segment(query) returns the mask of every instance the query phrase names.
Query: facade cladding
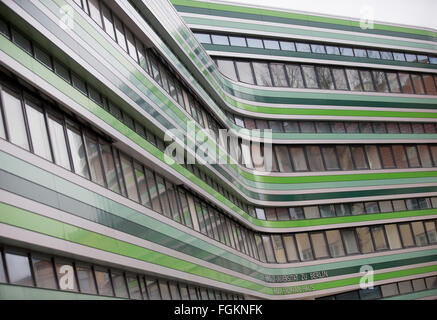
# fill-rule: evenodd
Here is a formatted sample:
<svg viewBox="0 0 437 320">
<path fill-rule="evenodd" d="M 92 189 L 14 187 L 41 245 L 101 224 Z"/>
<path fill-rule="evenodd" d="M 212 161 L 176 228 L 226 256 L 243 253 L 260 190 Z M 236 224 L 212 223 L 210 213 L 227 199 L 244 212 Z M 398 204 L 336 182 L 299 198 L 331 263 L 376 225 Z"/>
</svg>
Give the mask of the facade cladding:
<svg viewBox="0 0 437 320">
<path fill-rule="evenodd" d="M 433 299 L 437 298 L 437 51 L 437 31 L 377 23 L 371 28 L 361 28 L 358 21 L 211 1 L 168 0 L 0 0 L 0 298 L 37 299 L 237 299 Z M 167 162 L 164 150 L 175 144 L 182 148 L 185 161 L 195 155 L 205 158 L 207 146 L 219 151 L 220 157 L 234 162 Z M 236 143 L 227 148 L 218 134 L 221 129 L 232 130 Z M 267 144 L 272 146 L 271 163 L 263 161 Z M 201 143 L 193 137 L 187 124 L 207 143 Z M 163 136 L 169 131 L 178 132 L 173 142 Z M 373 289 L 362 289 L 363 280 L 373 282 Z"/>
</svg>

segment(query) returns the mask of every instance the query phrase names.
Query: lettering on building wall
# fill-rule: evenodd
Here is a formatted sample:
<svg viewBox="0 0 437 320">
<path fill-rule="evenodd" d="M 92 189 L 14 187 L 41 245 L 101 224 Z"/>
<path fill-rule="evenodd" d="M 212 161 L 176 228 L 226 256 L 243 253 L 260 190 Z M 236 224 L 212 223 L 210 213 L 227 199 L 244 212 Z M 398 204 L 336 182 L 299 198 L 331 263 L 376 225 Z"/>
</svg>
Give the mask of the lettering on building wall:
<svg viewBox="0 0 437 320">
<path fill-rule="evenodd" d="M 317 272 L 305 273 L 298 274 L 278 275 L 265 275 L 265 280 L 266 282 L 277 283 L 292 282 L 305 281 L 312 280 L 329 277 L 329 276 L 327 271 L 315 271 Z"/>
</svg>

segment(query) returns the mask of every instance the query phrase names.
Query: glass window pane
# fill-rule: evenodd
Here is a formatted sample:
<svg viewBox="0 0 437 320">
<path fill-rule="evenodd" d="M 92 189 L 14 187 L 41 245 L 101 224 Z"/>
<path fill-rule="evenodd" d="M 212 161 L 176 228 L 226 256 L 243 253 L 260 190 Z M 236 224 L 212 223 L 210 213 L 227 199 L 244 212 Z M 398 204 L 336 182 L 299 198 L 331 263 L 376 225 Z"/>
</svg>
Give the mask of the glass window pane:
<svg viewBox="0 0 437 320">
<path fill-rule="evenodd" d="M 10 252 L 6 252 L 5 255 L 6 261 L 6 265 L 8 270 L 9 278 L 10 283 L 19 285 L 28 286 L 33 286 L 33 280 L 30 267 L 29 260 L 28 256 L 24 254 L 18 254 Z"/>
<path fill-rule="evenodd" d="M 113 296 L 114 295 L 112 287 L 112 285 L 109 273 L 107 269 L 99 267 L 95 267 L 95 276 L 99 295 L 109 296 Z"/>
<path fill-rule="evenodd" d="M 407 159 L 405 153 L 404 146 L 402 145 L 393 145 L 393 151 L 394 157 L 396 161 L 396 167 L 399 168 L 408 168 L 408 164 Z"/>
<path fill-rule="evenodd" d="M 363 83 L 364 91 L 375 91 L 374 85 L 372 79 L 372 77 L 370 71 L 368 71 L 360 70 L 360 72 L 361 78 Z"/>
<path fill-rule="evenodd" d="M 32 142 L 34 153 L 52 162 L 52 159 L 48 136 L 44 115 L 41 109 L 27 101 L 26 102 L 26 110 Z"/>
<path fill-rule="evenodd" d="M 372 227 L 372 234 L 375 245 L 375 249 L 378 250 L 383 250 L 388 249 L 388 247 L 385 236 L 384 227 L 382 226 L 375 226 L 377 227 Z"/>
<path fill-rule="evenodd" d="M 284 41 L 280 41 L 280 44 L 281 50 L 288 51 L 296 51 L 296 50 L 295 46 L 293 42 Z"/>
<path fill-rule="evenodd" d="M 289 207 L 290 218 L 291 216 L 292 220 L 298 220 L 303 219 L 305 218 L 303 208 L 301 207 L 291 207 L 290 209 Z"/>
<path fill-rule="evenodd" d="M 334 147 L 322 147 L 322 151 L 325 164 L 327 170 L 337 170 L 341 169 L 339 167 L 338 161 L 336 156 L 336 152 Z"/>
<path fill-rule="evenodd" d="M 341 55 L 348 56 L 354 56 L 354 54 L 352 48 L 342 47 L 340 47 L 340 49 Z"/>
<path fill-rule="evenodd" d="M 126 285 L 126 282 L 123 273 L 116 271 L 112 271 L 111 269 L 111 275 L 115 293 L 116 297 L 127 298 L 129 297 Z"/>
<path fill-rule="evenodd" d="M 279 44 L 279 42 L 275 40 L 264 40 L 264 43 L 265 49 L 269 49 L 278 50 L 280 49 Z"/>
<path fill-rule="evenodd" d="M 344 203 L 346 204 L 335 204 L 335 212 L 337 216 L 347 216 L 351 215 L 351 205 L 348 203 Z"/>
<path fill-rule="evenodd" d="M 393 208 L 391 202 L 391 201 L 387 200 L 389 201 L 379 201 L 379 205 L 381 213 L 389 212 L 393 212 Z"/>
<path fill-rule="evenodd" d="M 395 166 L 393 158 L 392 151 L 390 146 L 380 146 L 379 148 L 383 167 L 386 168 L 395 168 Z"/>
<path fill-rule="evenodd" d="M 352 91 L 363 91 L 361 84 L 360 78 L 357 70 L 355 69 L 346 69 L 347 79 L 348 77 L 349 86 Z"/>
<path fill-rule="evenodd" d="M 394 224 L 387 224 L 389 225 L 385 225 L 385 231 L 387 235 L 388 244 L 390 245 L 390 249 L 394 250 L 397 249 L 401 249 L 402 247 L 401 239 L 399 238 L 399 234 L 397 226 Z"/>
<path fill-rule="evenodd" d="M 131 299 L 140 300 L 142 299 L 138 280 L 136 276 L 134 275 L 128 275 L 126 276 L 127 280 L 127 284 L 130 296 Z"/>
<path fill-rule="evenodd" d="M 174 300 L 181 300 L 181 297 L 179 293 L 178 287 L 176 283 L 170 282 L 169 285 L 171 296 L 173 301 Z"/>
<path fill-rule="evenodd" d="M 229 45 L 229 40 L 227 36 L 221 35 L 213 35 L 215 34 L 211 35 L 212 40 L 213 44 L 218 45 Z"/>
<path fill-rule="evenodd" d="M 225 60 L 217 59 L 217 64 L 220 71 L 224 75 L 228 77 L 233 80 L 238 81 L 235 68 L 234 63 L 232 60 Z"/>
<path fill-rule="evenodd" d="M 32 46 L 30 41 L 20 33 L 18 32 L 14 29 L 12 29 L 12 39 L 15 44 L 16 44 L 28 53 L 31 54 L 32 54 Z"/>
<path fill-rule="evenodd" d="M 365 207 L 367 215 L 368 214 L 379 213 L 379 211 L 378 202 L 374 201 L 372 202 L 365 202 Z"/>
<path fill-rule="evenodd" d="M 379 157 L 378 150 L 376 145 L 368 145 L 367 147 L 366 145 L 366 150 L 369 162 L 370 168 L 371 170 L 380 169 L 381 169 L 381 165 Z"/>
<path fill-rule="evenodd" d="M 138 196 L 138 194 L 135 182 L 131 160 L 131 159 L 126 156 L 125 155 L 120 153 L 120 158 L 125 182 L 128 196 L 131 199 L 138 202 L 139 201 Z"/>
<path fill-rule="evenodd" d="M 316 131 L 313 121 L 300 121 L 300 131 L 303 133 L 315 133 Z"/>
<path fill-rule="evenodd" d="M 76 129 L 68 125 L 67 128 L 67 134 L 69 139 L 69 143 L 75 172 L 80 175 L 84 177 L 90 179 L 89 175 L 88 166 L 86 159 L 85 151 L 80 132 Z"/>
<path fill-rule="evenodd" d="M 52 65 L 50 56 L 44 51 L 38 47 L 36 46 L 34 46 L 34 55 L 36 59 L 50 69 L 52 69 Z"/>
<path fill-rule="evenodd" d="M 415 221 L 417 222 L 412 222 L 411 225 L 413 232 L 414 238 L 417 246 L 424 246 L 428 244 L 427 238 L 425 232 L 424 226 L 422 222 L 420 221 Z"/>
<path fill-rule="evenodd" d="M 74 268 L 72 263 L 68 261 L 59 259 L 55 259 L 55 265 L 60 288 L 62 290 L 72 291 L 77 292 L 78 290 L 75 273 Z"/>
<path fill-rule="evenodd" d="M 335 215 L 335 209 L 333 205 L 321 205 L 319 206 L 321 217 L 334 217 Z"/>
<path fill-rule="evenodd" d="M 45 257 L 37 255 L 33 255 L 32 258 L 33 269 L 35 276 L 36 283 L 37 287 L 51 289 L 57 289 L 57 285 L 54 271 L 54 267 L 52 261 L 49 257 Z"/>
<path fill-rule="evenodd" d="M 376 90 L 376 91 L 381 92 L 389 92 L 389 90 L 387 80 L 385 74 L 385 72 L 381 71 L 373 71 L 373 76 L 375 80 Z"/>
<path fill-rule="evenodd" d="M 54 60 L 54 67 L 55 73 L 69 83 L 70 83 L 70 75 L 68 69 L 66 68 L 56 60 Z"/>
<path fill-rule="evenodd" d="M 431 277 L 427 277 L 425 280 L 427 287 L 427 289 L 433 289 L 437 288 L 437 276 L 433 276 Z"/>
<path fill-rule="evenodd" d="M 436 95 L 437 93 L 436 85 L 435 84 L 432 75 L 424 74 L 423 77 L 424 82 L 426 90 L 426 93 L 429 95 Z"/>
<path fill-rule="evenodd" d="M 316 259 L 319 259 L 329 257 L 329 254 L 325 239 L 324 234 L 323 232 L 315 232 L 310 234 L 312 246 L 313 246 L 314 254 Z"/>
<path fill-rule="evenodd" d="M 289 235 L 284 235 L 283 238 L 284 243 L 287 256 L 289 262 L 294 261 L 298 261 L 299 259 L 297 251 L 295 245 L 294 241 L 293 236 Z"/>
<path fill-rule="evenodd" d="M 352 230 L 341 230 L 347 254 L 354 254 L 359 253 L 358 246 L 355 236 L 355 232 Z"/>
<path fill-rule="evenodd" d="M 405 55 L 402 53 L 397 52 L 393 52 L 394 60 L 401 61 L 405 61 Z"/>
<path fill-rule="evenodd" d="M 307 233 L 299 233 L 295 235 L 295 237 L 297 246 L 301 261 L 305 261 L 312 260 L 314 259 L 310 243 L 309 238 Z"/>
<path fill-rule="evenodd" d="M 417 62 L 417 56 L 414 54 L 407 54 L 409 53 L 405 54 L 406 61 L 409 62 Z"/>
<path fill-rule="evenodd" d="M 285 132 L 288 133 L 296 133 L 300 132 L 299 125 L 297 121 L 283 121 L 283 127 Z"/>
<path fill-rule="evenodd" d="M 295 171 L 307 171 L 308 169 L 305 157 L 305 155 L 303 147 L 290 147 L 290 154 L 292 159 L 293 165 Z"/>
<path fill-rule="evenodd" d="M 253 66 L 257 85 L 264 86 L 272 86 L 272 82 L 269 69 L 267 63 L 263 63 L 253 62 L 252 64 Z"/>
<path fill-rule="evenodd" d="M 405 151 L 407 156 L 408 162 L 410 167 L 415 168 L 420 167 L 420 163 L 419 158 L 416 147 L 414 146 L 405 146 Z"/>
<path fill-rule="evenodd" d="M 106 176 L 106 179 L 108 186 L 109 189 L 115 192 L 120 193 L 120 189 L 118 181 L 119 177 L 117 177 L 117 173 L 114 165 L 114 161 L 112 152 L 111 148 L 109 144 L 106 143 L 101 145 L 102 159 L 103 164 L 104 168 L 104 172 Z"/>
<path fill-rule="evenodd" d="M 425 90 L 423 85 L 422 78 L 420 75 L 413 74 L 411 75 L 416 95 L 417 94 L 425 94 Z"/>
<path fill-rule="evenodd" d="M 328 244 L 328 246 L 330 254 L 333 258 L 338 257 L 344 256 L 345 254 L 342 241 L 341 238 L 340 231 L 338 230 L 329 230 L 325 232 Z"/>
<path fill-rule="evenodd" d="M 387 77 L 390 89 L 390 91 L 396 93 L 400 93 L 401 91 L 398 79 L 398 77 L 397 73 L 391 72 L 387 72 Z"/>
<path fill-rule="evenodd" d="M 290 87 L 295 88 L 304 88 L 305 86 L 303 80 L 301 69 L 299 65 L 293 65 L 287 64 L 286 67 L 287 72 L 290 83 Z"/>
<path fill-rule="evenodd" d="M 283 246 L 282 239 L 281 235 L 272 235 L 272 239 L 274 254 L 275 252 L 276 261 L 279 263 L 286 263 L 287 261 L 285 255 L 284 247 Z"/>
<path fill-rule="evenodd" d="M 264 247 L 266 254 L 267 262 L 271 263 L 275 263 L 276 261 L 273 252 L 272 243 L 271 245 L 271 240 L 270 236 L 266 235 L 261 235 L 262 239 L 264 246 Z"/>
<path fill-rule="evenodd" d="M 103 14 L 103 18 L 105 30 L 110 36 L 112 39 L 116 40 L 115 35 L 114 25 L 112 21 L 112 18 L 110 9 L 104 4 L 102 4 Z"/>
<path fill-rule="evenodd" d="M 353 161 L 354 159 L 356 169 L 367 169 L 368 167 L 365 154 L 364 152 L 364 148 L 360 146 L 352 146 L 351 149 L 353 157 Z"/>
<path fill-rule="evenodd" d="M 116 32 L 117 39 L 117 43 L 126 51 L 127 51 L 127 46 L 124 31 L 123 25 L 119 18 L 115 16 L 114 17 L 114 21 Z"/>
<path fill-rule="evenodd" d="M 353 161 L 352 163 L 352 158 L 349 146 L 343 146 L 339 145 L 337 146 L 336 146 L 338 158 L 339 158 L 340 166 L 342 170 L 353 170 L 354 168 Z"/>
<path fill-rule="evenodd" d="M 426 221 L 425 223 L 424 221 L 427 236 L 430 244 L 434 244 L 437 243 L 437 236 L 436 225 L 434 221 Z"/>
<path fill-rule="evenodd" d="M 410 76 L 408 73 L 399 73 L 399 79 L 401 84 L 402 92 L 404 93 L 413 94 L 414 92 L 413 87 Z"/>
<path fill-rule="evenodd" d="M 255 48 L 263 48 L 263 43 L 261 39 L 247 38 L 247 41 L 248 47 Z"/>
<path fill-rule="evenodd" d="M 245 62 L 237 61 L 236 64 L 240 81 L 243 82 L 251 84 L 255 84 L 252 72 L 251 66 L 249 62 Z"/>
<path fill-rule="evenodd" d="M 1 253 L 1 250 L 0 252 L 0 283 L 5 283 L 7 282 L 5 270 L 3 260 Z M 0 23 L 1 25 L 1 21 L 0 19 Z"/>
<path fill-rule="evenodd" d="M 311 44 L 311 49 L 313 53 L 325 54 L 326 53 L 325 51 L 325 47 L 323 45 Z"/>
<path fill-rule="evenodd" d="M 284 65 L 282 64 L 272 63 L 270 64 L 272 75 L 273 81 L 273 85 L 277 87 L 288 87 L 288 82 L 285 73 Z"/>
<path fill-rule="evenodd" d="M 29 145 L 25 126 L 23 112 L 19 96 L 15 94 L 10 91 L 3 88 L 2 93 L 2 103 L 8 129 L 9 137 L 9 141 L 25 149 L 29 150 Z"/>
<path fill-rule="evenodd" d="M 398 283 L 399 291 L 400 295 L 405 294 L 413 292 L 412 284 L 411 281 L 403 281 Z"/>
<path fill-rule="evenodd" d="M 320 88 L 323 89 L 334 89 L 334 84 L 331 73 L 330 68 L 326 67 L 317 67 L 316 69 L 320 84 Z"/>
<path fill-rule="evenodd" d="M 338 47 L 332 46 L 325 46 L 327 54 L 331 54 L 340 55 L 340 51 Z"/>
<path fill-rule="evenodd" d="M 421 278 L 422 279 L 416 279 L 412 280 L 412 283 L 414 292 L 416 292 L 426 290 L 426 288 L 425 279 Z"/>
<path fill-rule="evenodd" d="M 97 141 L 93 138 L 87 134 L 85 136 L 85 140 L 90 168 L 92 180 L 98 183 L 103 186 L 105 185 L 103 174 L 98 147 Z"/>
<path fill-rule="evenodd" d="M 311 219 L 320 218 L 320 214 L 319 211 L 318 206 L 307 206 L 309 207 L 304 207 L 305 219 Z"/>
<path fill-rule="evenodd" d="M 154 279 L 147 278 L 146 280 L 146 284 L 150 300 L 161 300 L 161 297 L 160 292 L 158 286 L 158 281 Z"/>
<path fill-rule="evenodd" d="M 212 44 L 211 43 L 211 39 L 209 34 L 199 33 L 194 33 L 195 36 L 200 43 Z"/>
<path fill-rule="evenodd" d="M 93 20 L 100 26 L 102 27 L 102 22 L 100 13 L 99 2 L 98 0 L 88 0 L 89 10 L 90 15 Z"/>
<path fill-rule="evenodd" d="M 303 65 L 302 68 L 305 80 L 306 86 L 308 88 L 319 88 L 315 72 L 315 70 L 314 66 Z"/>
<path fill-rule="evenodd" d="M 332 70 L 333 75 L 335 83 L 335 86 L 337 90 L 349 90 L 346 77 L 345 72 L 343 69 L 339 68 L 331 68 Z"/>
<path fill-rule="evenodd" d="M 381 58 L 387 60 L 393 60 L 393 53 L 388 51 L 381 51 Z"/>
<path fill-rule="evenodd" d="M 246 41 L 244 37 L 241 37 L 229 36 L 230 44 L 232 46 L 238 46 L 245 47 L 247 46 Z"/>
<path fill-rule="evenodd" d="M 384 297 L 388 297 L 395 296 L 399 294 L 397 283 L 394 283 L 390 284 L 382 285 L 381 288 L 382 296 Z"/>
<path fill-rule="evenodd" d="M 322 159 L 321 151 L 319 146 L 308 146 L 306 148 L 305 147 L 308 158 L 309 166 L 311 171 L 324 171 L 324 167 Z"/>
<path fill-rule="evenodd" d="M 307 43 L 300 43 L 296 42 L 296 48 L 298 52 L 311 52 L 311 49 L 309 44 Z"/>
<path fill-rule="evenodd" d="M 288 151 L 286 146 L 282 146 L 278 145 L 275 148 L 276 156 L 278 161 L 279 171 L 282 172 L 292 172 Z"/>
<path fill-rule="evenodd" d="M 90 266 L 82 265 L 76 265 L 76 270 L 78 278 L 80 290 L 82 293 L 95 294 L 96 294 L 96 289 L 94 279 L 93 272 Z"/>
<path fill-rule="evenodd" d="M 72 82 L 73 86 L 77 89 L 82 93 L 85 95 L 87 95 L 87 88 L 86 84 L 80 77 L 73 73 L 72 74 Z"/>
<path fill-rule="evenodd" d="M 381 295 L 381 290 L 379 286 L 374 286 L 373 288 L 361 289 L 359 292 L 361 300 L 375 300 L 381 298 L 382 294 Z"/>
<path fill-rule="evenodd" d="M 362 49 L 353 48 L 355 49 L 353 49 L 355 57 L 367 57 L 367 55 L 366 50 Z"/>
<path fill-rule="evenodd" d="M 358 236 L 359 244 L 360 242 L 361 253 L 369 253 L 374 251 L 374 249 L 371 237 L 369 228 L 367 227 L 359 227 L 361 228 L 356 228 L 356 231 Z"/>
<path fill-rule="evenodd" d="M 407 223 L 403 224 L 401 224 L 399 225 L 399 229 L 402 241 L 404 247 L 408 247 L 415 246 L 414 240 L 410 227 L 411 226 Z"/>
<path fill-rule="evenodd" d="M 126 28 L 125 30 L 126 32 L 126 37 L 128 46 L 129 54 L 136 62 L 139 62 L 138 57 L 136 50 L 135 38 L 133 34 L 130 30 Z"/>
<path fill-rule="evenodd" d="M 331 129 L 329 123 L 330 122 L 322 121 L 318 121 L 314 124 L 316 124 L 317 133 L 331 133 Z"/>
<path fill-rule="evenodd" d="M 380 55 L 379 51 L 375 50 L 367 50 L 368 57 L 370 58 L 379 59 L 381 58 Z"/>
</svg>

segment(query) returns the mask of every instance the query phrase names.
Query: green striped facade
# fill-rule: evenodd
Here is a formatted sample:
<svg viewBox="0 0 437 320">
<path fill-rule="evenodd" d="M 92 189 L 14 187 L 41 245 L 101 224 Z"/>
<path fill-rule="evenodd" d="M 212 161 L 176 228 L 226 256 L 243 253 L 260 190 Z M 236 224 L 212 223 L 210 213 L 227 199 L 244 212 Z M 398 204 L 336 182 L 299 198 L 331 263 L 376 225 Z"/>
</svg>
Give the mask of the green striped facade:
<svg viewBox="0 0 437 320">
<path fill-rule="evenodd" d="M 92 264 L 96 266 L 168 280 L 241 296 L 265 299 L 315 299 L 360 289 L 361 267 L 369 264 L 374 270 L 373 280 L 377 286 L 437 276 L 437 242 L 428 226 L 437 221 L 437 207 L 392 209 L 392 212 L 297 219 L 264 219 L 244 208 L 283 208 L 404 199 L 434 198 L 437 194 L 437 166 L 372 170 L 337 170 L 321 172 L 266 172 L 245 167 L 238 163 L 195 164 L 209 179 L 229 192 L 224 194 L 185 165 L 166 163 L 164 151 L 135 129 L 138 123 L 162 140 L 167 130 L 177 131 L 177 144 L 192 156 L 209 147 L 218 151 L 220 159 L 230 160 L 228 150 L 212 139 L 199 147 L 185 124 L 196 118 L 148 72 L 129 56 L 129 51 L 116 43 L 104 25 L 105 11 L 100 14 L 100 26 L 91 12 L 85 10 L 72 0 L 10 1 L 0 0 L 0 19 L 7 23 L 11 37 L 0 32 L 1 118 L 8 133 L 0 137 L 0 260 L 6 267 L 5 280 L 0 276 L 0 299 L 123 299 L 114 292 L 112 296 L 101 294 L 99 278 L 95 276 L 96 292 L 88 295 L 82 288 L 79 293 L 59 287 L 55 290 L 40 287 L 37 279 L 32 287 L 14 283 L 7 254 L 16 248 Z M 306 53 L 200 44 L 192 32 L 210 32 L 262 36 L 281 39 L 304 39 L 329 44 L 344 44 L 437 55 L 437 32 L 427 29 L 376 23 L 373 29 L 362 30 L 358 21 L 211 1 L 171 0 L 98 0 L 98 8 L 108 8 L 119 15 L 126 35 L 131 31 L 137 44 L 142 41 L 146 50 L 153 50 L 194 96 L 207 114 L 223 129 L 232 129 L 243 141 L 253 137 L 264 142 L 265 133 L 239 126 L 228 115 L 267 120 L 384 122 L 437 124 L 437 97 L 433 95 L 411 95 L 264 87 L 232 81 L 221 73 L 211 57 L 227 57 L 237 54 L 240 58 L 288 62 L 311 61 L 322 64 L 363 66 L 393 70 L 437 74 L 437 65 Z M 31 126 L 26 130 L 30 148 L 23 147 L 13 141 L 5 93 L 12 82 L 52 103 L 53 107 L 40 106 L 43 110 L 53 108 L 79 124 L 83 145 L 89 128 L 101 139 L 109 140 L 114 155 L 124 154 L 166 180 L 176 187 L 181 188 L 235 223 L 238 234 L 253 233 L 262 237 L 296 237 L 300 235 L 364 227 L 373 228 L 420 222 L 425 226 L 425 244 L 406 245 L 393 249 L 386 237 L 387 250 L 375 250 L 365 253 L 361 242 L 361 252 L 304 260 L 301 253 L 296 253 L 299 260 L 293 261 L 284 247 L 285 262 L 279 262 L 278 253 L 272 253 L 274 262 L 261 260 L 251 247 L 266 251 L 247 241 L 251 236 L 241 236 L 238 246 L 232 247 L 218 234 L 216 239 L 209 234 L 207 223 L 218 227 L 224 220 L 204 219 L 205 229 L 186 224 L 141 203 L 141 191 L 132 199 L 124 166 L 114 174 L 125 194 L 110 189 L 107 175 L 104 184 L 95 182 L 89 146 L 82 145 L 90 178 L 77 174 L 79 164 L 70 156 L 74 168 L 69 170 L 38 155 Z M 437 133 L 276 133 L 272 135 L 273 145 L 424 145 L 435 146 Z M 63 79 L 58 72 L 37 59 L 35 45 L 49 54 L 51 63 L 56 60 L 87 83 L 88 95 Z M 136 122 L 134 129 L 90 96 L 90 85 Z M 424 290 L 380 298 L 387 299 L 431 299 L 437 295 L 435 288 Z M 32 53 L 26 52 L 12 30 L 17 30 L 32 42 Z M 64 120 L 68 151 L 72 153 L 71 129 L 75 126 Z M 164 211 L 163 197 L 158 183 L 156 188 L 147 188 L 147 194 L 158 193 Z M 202 137 L 208 137 L 198 120 L 193 129 Z M 196 216 L 197 202 L 184 214 Z M 140 175 L 137 171 L 134 185 L 140 190 Z M 99 149 L 101 165 L 105 171 L 103 149 Z M 23 122 L 31 123 L 30 113 L 26 110 Z M 240 207 L 228 194 L 244 204 Z M 311 243 L 314 257 L 317 244 Z M 49 142 L 53 158 L 55 147 Z M 51 116 L 45 110 L 46 123 Z"/>
</svg>

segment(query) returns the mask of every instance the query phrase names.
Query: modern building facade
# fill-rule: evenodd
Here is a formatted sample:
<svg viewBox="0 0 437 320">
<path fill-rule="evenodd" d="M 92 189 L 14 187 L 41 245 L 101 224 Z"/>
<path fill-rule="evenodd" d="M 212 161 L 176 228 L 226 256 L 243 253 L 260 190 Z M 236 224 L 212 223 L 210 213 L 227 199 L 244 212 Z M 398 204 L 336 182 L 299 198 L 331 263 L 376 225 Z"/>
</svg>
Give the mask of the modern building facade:
<svg viewBox="0 0 437 320">
<path fill-rule="evenodd" d="M 0 0 L 0 299 L 182 299 L 187 300 L 236 299 L 435 299 L 437 295 L 437 30 L 381 23 L 363 26 L 361 21 L 214 1 L 168 0 Z M 170 162 L 164 152 L 171 146 L 183 151 L 177 162 Z M 218 152 L 221 161 L 207 161 L 210 148 Z M 222 140 L 219 131 L 227 129 L 233 136 Z M 171 141 L 164 135 L 173 132 Z"/>
</svg>

